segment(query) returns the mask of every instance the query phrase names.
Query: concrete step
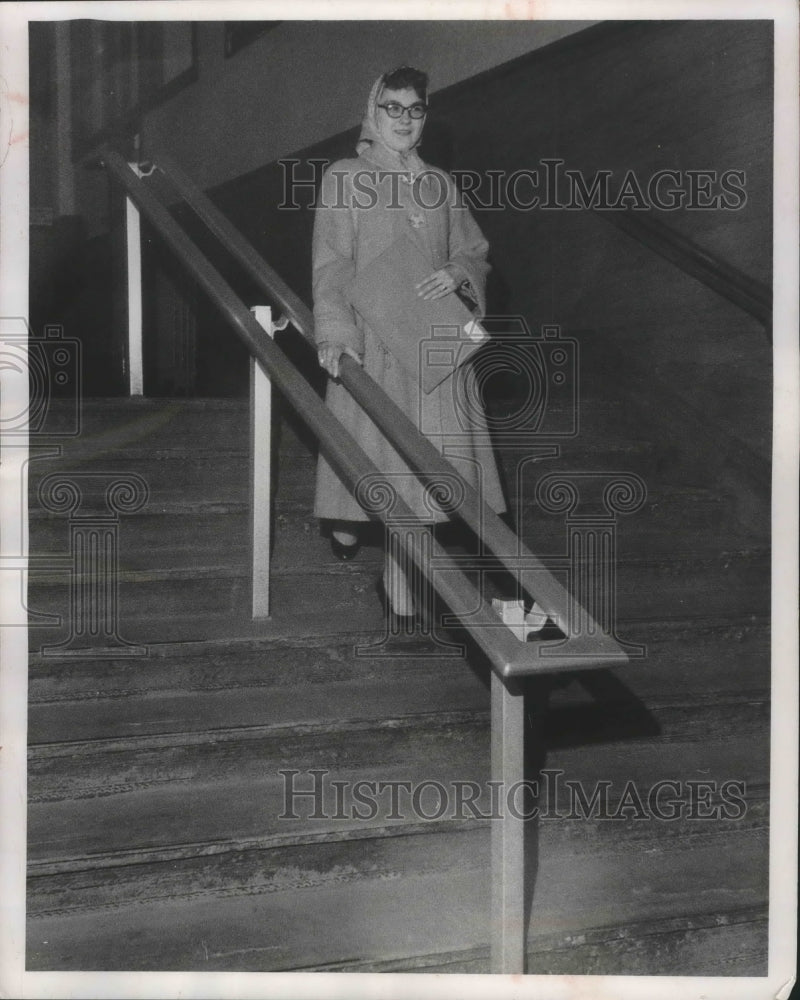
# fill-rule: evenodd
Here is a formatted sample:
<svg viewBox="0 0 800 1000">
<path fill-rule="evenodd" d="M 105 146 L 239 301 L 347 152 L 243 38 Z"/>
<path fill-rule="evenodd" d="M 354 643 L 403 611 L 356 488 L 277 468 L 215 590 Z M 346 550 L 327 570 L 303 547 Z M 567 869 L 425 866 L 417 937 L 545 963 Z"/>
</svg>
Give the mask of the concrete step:
<svg viewBox="0 0 800 1000">
<path fill-rule="evenodd" d="M 339 633 L 335 636 L 276 639 L 240 639 L 152 644 L 145 658 L 105 658 L 68 660 L 34 655 L 29 665 L 30 741 L 51 741 L 57 704 L 66 703 L 129 701 L 194 696 L 201 699 L 243 691 L 260 698 L 259 691 L 316 689 L 320 685 L 426 683 L 432 677 L 446 684 L 456 681 L 465 686 L 476 670 L 485 680 L 487 671 L 461 657 L 435 657 L 420 643 L 415 655 L 380 657 L 356 654 L 357 636 Z M 748 622 L 738 617 L 698 619 L 694 622 L 625 623 L 624 639 L 644 647 L 644 656 L 610 676 L 618 676 L 622 689 L 596 681 L 590 699 L 604 705 L 618 700 L 625 691 L 647 703 L 679 692 L 688 699 L 709 693 L 758 692 L 769 690 L 770 624 L 766 618 Z M 578 697 L 590 678 L 600 677 L 594 672 L 567 686 L 562 679 L 551 695 L 551 705 L 584 704 Z M 202 725 L 187 717 L 184 721 L 188 729 L 202 729 Z M 297 710 L 304 711 L 302 699 L 297 699 Z"/>
<path fill-rule="evenodd" d="M 394 811 L 388 794 L 377 796 L 374 810 L 357 808 L 349 785 L 339 810 L 332 780 L 437 781 L 445 785 L 462 780 L 477 782 L 483 792 L 476 800 L 484 813 L 489 801 L 489 731 L 487 710 L 469 710 L 363 719 L 354 711 L 348 718 L 294 726 L 246 725 L 200 733 L 169 733 L 41 744 L 30 748 L 28 763 L 28 849 L 30 862 L 51 862 L 82 858 L 90 865 L 125 851 L 126 856 L 152 850 L 193 853 L 203 844 L 256 839 L 265 846 L 312 837 L 345 837 L 369 828 L 373 835 L 414 818 Z M 564 711 L 538 735 L 557 744 L 547 749 L 546 768 L 589 788 L 611 776 L 618 795 L 629 780 L 645 790 L 660 781 L 741 781 L 740 795 L 764 783 L 769 772 L 769 701 L 764 695 L 747 699 L 736 696 L 653 705 L 645 711 L 636 703 L 603 713 L 592 733 L 582 733 L 588 714 L 572 710 L 572 733 L 565 737 L 569 714 Z M 291 787 L 307 791 L 315 788 L 314 767 L 325 772 L 316 785 L 323 799 L 315 819 L 313 796 L 288 797 Z M 298 774 L 291 780 L 280 773 L 288 768 Z M 447 818 L 461 821 L 457 811 Z"/>
<path fill-rule="evenodd" d="M 487 777 L 488 725 L 487 713 L 466 712 L 436 717 L 409 717 L 315 727 L 310 731 L 251 727 L 206 734 L 91 741 L 33 747 L 29 761 L 28 851 L 30 862 L 87 859 L 89 865 L 123 853 L 129 858 L 154 850 L 194 855 L 202 844 L 254 840 L 263 846 L 350 835 L 354 831 L 378 832 L 411 821 L 411 816 L 391 818 L 388 800 L 365 819 L 348 809 L 346 814 L 336 809 L 334 788 L 325 784 L 322 817 L 310 821 L 309 799 L 290 801 L 282 769 L 298 770 L 296 788 L 312 788 L 311 768 L 323 768 L 334 779 L 410 780 Z"/>
<path fill-rule="evenodd" d="M 136 570 L 153 573 L 162 570 L 188 570 L 214 566 L 244 571 L 251 557 L 251 533 L 249 512 L 245 504 L 231 503 L 218 505 L 208 502 L 183 511 L 170 508 L 162 512 L 141 513 L 122 520 L 119 527 L 119 565 L 122 572 Z M 332 553 L 329 538 L 321 533 L 319 521 L 306 509 L 281 507 L 273 514 L 271 568 L 274 573 L 305 567 L 312 571 L 330 565 L 341 565 Z M 58 515 L 41 516 L 30 521 L 30 552 L 42 563 L 50 556 L 62 557 L 69 554 L 70 528 L 67 519 Z M 377 563 L 381 558 L 378 547 L 382 535 L 379 529 L 368 534 L 371 546 L 363 549 L 359 559 Z"/>
<path fill-rule="evenodd" d="M 152 570 L 214 565 L 245 566 L 249 558 L 250 532 L 247 502 L 178 499 L 121 519 L 119 530 L 119 556 L 123 569 Z M 659 490 L 648 496 L 640 510 L 629 516 L 620 515 L 617 520 L 617 538 L 620 557 L 645 550 L 662 556 L 673 552 L 715 554 L 730 548 L 764 547 L 755 525 L 743 525 L 733 517 L 726 497 L 707 491 L 687 489 Z M 327 529 L 314 517 L 307 504 L 279 501 L 274 512 L 272 570 L 303 566 L 311 571 L 335 561 L 327 537 Z M 516 518 L 521 520 L 521 535 L 533 552 L 556 553 L 566 546 L 565 514 L 547 514 L 535 500 L 523 497 L 521 509 L 517 508 Z M 70 530 L 67 517 L 39 510 L 30 519 L 30 552 L 40 560 L 48 554 L 62 556 L 68 553 Z M 383 533 L 379 524 L 362 527 L 364 546 L 361 557 L 377 563 Z M 529 495 L 535 488 L 535 482 L 525 483 Z"/>
<path fill-rule="evenodd" d="M 313 683 L 301 679 L 307 672 L 295 666 L 298 650 L 283 648 L 276 657 L 290 675 L 278 681 L 270 652 L 261 652 L 261 672 L 273 682 L 242 683 L 234 665 L 226 677 L 228 688 L 167 690 L 162 687 L 122 696 L 118 693 L 104 697 L 70 685 L 63 698 L 30 706 L 28 731 L 31 744 L 154 734 L 209 733 L 236 727 L 297 728 L 382 720 L 389 706 L 399 716 L 486 710 L 489 688 L 461 658 L 432 662 L 423 658 L 379 661 L 355 659 L 346 671 L 336 671 L 337 662 L 328 658 L 329 670 Z M 325 651 L 314 649 L 316 665 Z"/>
<path fill-rule="evenodd" d="M 157 463 L 171 457 L 215 457 L 222 461 L 232 453 L 249 455 L 249 401 L 245 399 L 166 399 L 133 397 L 129 398 L 87 399 L 78 411 L 59 400 L 53 400 L 48 415 L 48 427 L 55 435 L 47 437 L 48 444 L 60 446 L 59 457 L 32 460 L 31 472 L 36 474 L 39 467 L 52 471 L 69 467 L 102 468 L 104 462 L 124 459 L 133 470 L 140 464 Z M 286 411 L 277 397 L 273 402 L 272 449 L 275 457 L 287 457 L 300 452 L 316 451 L 315 439 L 295 415 Z"/>
<path fill-rule="evenodd" d="M 150 688 L 147 662 L 138 683 L 104 693 L 100 684 L 109 680 L 98 670 L 66 671 L 57 681 L 48 676 L 37 680 L 29 712 L 28 733 L 30 745 L 155 735 L 202 734 L 240 727 L 272 729 L 320 727 L 381 719 L 388 703 L 400 716 L 487 710 L 489 681 L 486 670 L 471 666 L 462 658 L 427 658 L 420 649 L 415 657 L 372 659 L 353 656 L 353 649 L 339 648 L 342 658 L 339 664 L 328 659 L 329 670 L 304 683 L 303 694 L 298 696 L 299 678 L 274 680 L 240 678 L 234 668 L 215 667 L 216 686 L 183 690 L 168 686 L 156 666 Z M 595 674 L 562 684 L 549 698 L 553 736 L 558 743 L 577 738 L 578 727 L 586 740 L 604 737 L 614 725 L 636 729 L 636 724 L 656 726 L 645 718 L 651 708 L 677 705 L 688 698 L 684 689 L 670 697 L 656 687 L 664 667 L 674 671 L 687 658 L 689 642 L 684 641 L 683 657 L 661 644 L 650 645 L 643 660 L 610 677 Z M 769 687 L 768 658 L 755 637 L 743 651 L 723 641 L 710 642 L 690 659 L 694 674 L 707 684 L 716 659 L 727 658 L 729 671 L 714 696 L 722 703 L 765 701 Z M 262 652 L 261 666 L 264 677 L 276 678 L 270 661 L 278 659 L 277 674 L 295 661 L 294 650 L 278 649 L 273 654 Z M 306 650 L 306 659 L 316 666 L 331 649 Z M 690 701 L 704 704 L 707 697 L 696 680 Z M 348 669 L 336 670 L 347 654 Z M 179 677 L 187 675 L 178 662 L 175 672 Z M 89 689 L 87 678 L 97 686 Z"/>
<path fill-rule="evenodd" d="M 248 845 L 179 862 L 144 862 L 106 870 L 64 872 L 30 879 L 27 963 L 31 969 L 120 969 L 276 971 L 280 970 L 397 971 L 487 971 L 489 924 L 489 822 L 464 830 L 443 831 L 432 826 L 397 836 L 318 843 L 313 848 L 291 845 L 265 851 Z M 527 930 L 528 973 L 587 974 L 586 952 L 593 956 L 589 971 L 609 974 L 664 973 L 665 965 L 683 975 L 739 974 L 764 975 L 767 835 L 763 808 L 755 801 L 746 821 L 711 824 L 541 819 L 529 828 L 527 854 L 537 865 L 528 889 L 535 892 Z M 693 930 L 698 926 L 715 949 L 701 950 Z M 697 910 L 698 886 L 703 889 L 703 909 Z M 649 945 L 631 948 L 630 939 L 648 941 Z"/>
<path fill-rule="evenodd" d="M 215 504 L 246 503 L 249 497 L 249 455 L 246 438 L 229 444 L 224 451 L 203 447 L 186 448 L 166 447 L 120 451 L 108 455 L 85 457 L 68 452 L 56 460 L 41 459 L 31 463 L 29 477 L 30 506 L 34 511 L 42 506 L 37 490 L 43 478 L 53 474 L 87 473 L 100 474 L 111 479 L 131 472 L 142 477 L 149 488 L 149 500 L 144 510 L 152 512 L 167 511 L 192 498 Z M 531 467 L 534 477 L 570 469 L 605 469 L 633 471 L 646 478 L 653 478 L 657 463 L 653 445 L 646 441 L 618 438 L 596 442 L 584 435 L 563 444 L 560 458 L 537 462 Z M 313 501 L 317 458 L 311 451 L 299 450 L 281 455 L 273 467 L 275 502 L 304 503 L 310 507 Z M 502 448 L 497 449 L 497 460 L 506 472 L 509 490 L 513 485 L 519 449 L 515 447 L 506 454 Z M 101 502 L 107 484 L 104 478 L 93 488 Z"/>
<path fill-rule="evenodd" d="M 531 975 L 683 975 L 686 968 L 699 968 L 709 975 L 748 976 L 761 974 L 768 941 L 767 913 L 763 906 L 724 914 L 695 915 L 631 922 L 622 927 L 608 926 L 575 934 L 562 932 L 554 934 L 538 933 L 527 948 L 526 967 Z M 347 972 L 406 972 L 466 974 L 491 972 L 487 947 L 397 961 L 368 961 L 348 963 Z M 314 971 L 337 971 L 338 966 L 334 963 L 317 967 Z"/>
<path fill-rule="evenodd" d="M 232 449 L 223 456 L 209 450 L 195 455 L 171 448 L 133 456 L 117 454 L 92 461 L 73 463 L 66 459 L 51 463 L 42 461 L 32 464 L 29 479 L 29 493 L 31 505 L 40 505 L 38 490 L 44 477 L 52 474 L 69 476 L 71 472 L 92 474 L 101 478 L 85 487 L 86 491 L 91 490 L 93 506 L 87 509 L 92 512 L 104 513 L 104 493 L 110 482 L 127 474 L 133 473 L 143 478 L 148 488 L 148 499 L 144 510 L 155 512 L 165 509 L 186 497 L 201 496 L 205 502 L 214 504 L 248 501 L 248 455 L 246 451 Z"/>
<path fill-rule="evenodd" d="M 246 399 L 200 398 L 105 397 L 82 399 L 78 407 L 66 400 L 52 400 L 48 410 L 47 428 L 49 432 L 60 436 L 65 446 L 97 455 L 110 454 L 127 447 L 136 448 L 150 446 L 158 439 L 171 442 L 174 446 L 202 442 L 208 447 L 218 447 L 221 451 L 229 444 L 231 431 L 246 435 L 249 407 Z"/>
<path fill-rule="evenodd" d="M 51 400 L 47 416 L 47 432 L 63 441 L 65 446 L 87 455 L 101 456 L 123 450 L 155 446 L 192 448 L 199 445 L 224 451 L 232 439 L 246 439 L 249 419 L 249 400 L 245 398 L 192 398 L 109 397 L 83 399 L 79 407 L 66 399 Z M 605 431 L 615 428 L 621 432 L 633 423 L 625 400 L 610 398 L 607 392 L 578 392 L 575 401 L 549 400 L 547 406 L 548 422 L 537 427 L 529 419 L 513 420 L 516 415 L 523 417 L 529 397 L 524 378 L 518 386 L 507 384 L 501 396 L 497 392 L 489 400 L 489 413 L 497 422 L 495 428 L 527 429 L 541 435 L 602 426 Z M 274 426 L 282 445 L 292 449 L 299 440 L 314 446 L 305 424 L 275 395 L 273 401 Z"/>
<path fill-rule="evenodd" d="M 272 572 L 272 618 L 260 624 L 249 625 L 250 585 L 245 566 L 209 566 L 184 569 L 142 570 L 120 568 L 118 573 L 120 634 L 130 641 L 145 643 L 209 638 L 227 634 L 221 630 L 227 621 L 228 636 L 259 634 L 270 638 L 312 635 L 334 635 L 354 622 L 366 636 L 381 629 L 382 614 L 375 587 L 379 573 L 378 548 L 371 557 L 363 553 L 356 562 L 321 565 L 312 570 L 302 566 Z M 618 621 L 685 621 L 717 616 L 732 616 L 744 622 L 770 613 L 770 553 L 760 549 L 744 549 L 706 554 L 655 554 L 619 559 L 616 570 L 616 605 Z M 61 615 L 62 626 L 31 628 L 31 649 L 60 642 L 69 636 L 69 572 L 30 570 L 28 607 L 32 612 Z M 521 571 L 525 585 L 536 594 L 536 571 Z M 555 564 L 554 574 L 568 586 L 563 556 Z M 487 593 L 501 594 L 500 583 L 490 583 Z M 314 595 L 314 604 L 309 606 L 309 593 Z"/>
<path fill-rule="evenodd" d="M 232 569 L 225 566 L 154 571 L 128 571 L 118 573 L 120 636 L 132 642 L 145 643 L 243 636 L 289 639 L 307 636 L 336 636 L 343 627 L 371 639 L 381 630 L 383 616 L 376 589 L 378 573 L 362 564 L 341 564 L 312 573 L 274 573 L 271 582 L 272 617 L 254 623 L 251 618 L 251 587 L 243 566 Z M 60 582 L 41 582 L 34 571 L 30 575 L 29 608 L 34 611 L 61 616 L 61 626 L 31 626 L 30 649 L 61 642 L 69 636 L 70 611 L 68 574 L 62 572 Z M 313 604 L 309 602 L 309 594 L 315 595 Z"/>
</svg>

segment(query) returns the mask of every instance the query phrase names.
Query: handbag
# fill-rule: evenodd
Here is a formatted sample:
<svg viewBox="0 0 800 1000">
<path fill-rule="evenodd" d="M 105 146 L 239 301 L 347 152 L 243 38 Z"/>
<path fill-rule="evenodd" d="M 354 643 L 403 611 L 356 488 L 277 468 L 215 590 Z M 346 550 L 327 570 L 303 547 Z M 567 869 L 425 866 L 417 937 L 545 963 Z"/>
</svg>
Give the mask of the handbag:
<svg viewBox="0 0 800 1000">
<path fill-rule="evenodd" d="M 431 300 L 422 299 L 414 287 L 431 273 L 430 262 L 407 234 L 402 234 L 351 281 L 345 290 L 349 302 L 411 378 L 418 379 L 425 393 L 429 393 L 438 386 L 488 340 L 489 336 L 467 307 L 455 293 Z"/>
</svg>

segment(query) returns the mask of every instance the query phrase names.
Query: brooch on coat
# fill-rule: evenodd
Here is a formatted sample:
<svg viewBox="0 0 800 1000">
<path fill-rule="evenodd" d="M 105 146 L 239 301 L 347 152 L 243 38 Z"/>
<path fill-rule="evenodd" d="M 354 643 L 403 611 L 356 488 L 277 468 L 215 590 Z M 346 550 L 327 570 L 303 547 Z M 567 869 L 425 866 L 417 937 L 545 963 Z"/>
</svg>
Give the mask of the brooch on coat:
<svg viewBox="0 0 800 1000">
<path fill-rule="evenodd" d="M 412 214 L 409 218 L 409 223 L 414 229 L 418 229 L 425 225 L 425 221 L 424 217 L 420 214 Z"/>
</svg>

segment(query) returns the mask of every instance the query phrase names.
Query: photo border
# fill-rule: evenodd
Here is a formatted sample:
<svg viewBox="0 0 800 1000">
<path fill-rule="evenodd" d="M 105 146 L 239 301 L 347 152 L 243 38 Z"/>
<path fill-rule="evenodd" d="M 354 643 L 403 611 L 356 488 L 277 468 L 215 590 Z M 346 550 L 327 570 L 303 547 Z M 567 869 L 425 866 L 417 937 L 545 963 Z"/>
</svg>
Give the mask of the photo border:
<svg viewBox="0 0 800 1000">
<path fill-rule="evenodd" d="M 112 19 L 255 20 L 270 12 L 283 19 L 404 19 L 452 20 L 494 18 L 558 20 L 772 19 L 775 23 L 774 268 L 774 379 L 772 636 L 769 974 L 765 977 L 595 977 L 313 973 L 25 972 L 25 827 L 27 683 L 27 623 L 19 613 L 17 572 L 0 573 L 0 636 L 0 731 L 2 735 L 0 778 L 0 995 L 12 997 L 238 997 L 369 997 L 373 996 L 500 997 L 572 998 L 576 996 L 669 998 L 700 995 L 729 1000 L 788 996 L 795 972 L 797 857 L 797 708 L 798 394 L 798 97 L 798 12 L 791 0 L 704 0 L 639 0 L 635 4 L 600 0 L 485 0 L 459 0 L 457 6 L 445 0 L 395 0 L 391 5 L 357 0 L 332 7 L 329 2 L 165 3 L 8 3 L 0 11 L 0 79 L 4 154 L 0 176 L 0 261 L 0 317 L 25 317 L 28 313 L 28 154 L 27 129 L 28 57 L 27 26 L 30 20 L 62 20 L 82 16 Z M 2 440 L 1 525 L 27 523 L 23 507 L 26 449 L 17 441 Z M 0 419 L 25 405 L 27 382 L 4 370 L 0 375 Z M 2 555 L 7 555 L 9 532 L 4 530 Z"/>
</svg>

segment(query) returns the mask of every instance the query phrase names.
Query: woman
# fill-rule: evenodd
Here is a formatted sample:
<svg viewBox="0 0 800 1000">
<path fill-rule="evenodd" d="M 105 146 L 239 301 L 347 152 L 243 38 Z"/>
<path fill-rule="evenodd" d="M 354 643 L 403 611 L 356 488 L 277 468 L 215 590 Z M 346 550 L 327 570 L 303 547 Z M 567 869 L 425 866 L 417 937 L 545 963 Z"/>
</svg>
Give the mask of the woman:
<svg viewBox="0 0 800 1000">
<path fill-rule="evenodd" d="M 316 213 L 313 242 L 313 285 L 315 329 L 320 364 L 330 374 L 326 399 L 329 407 L 422 520 L 443 521 L 447 516 L 424 503 L 422 489 L 410 469 L 337 379 L 340 356 L 344 354 L 354 358 L 419 427 L 422 402 L 425 407 L 424 431 L 466 479 L 498 513 L 506 510 L 496 466 L 487 442 L 485 417 L 473 404 L 458 408 L 454 402 L 454 379 L 449 377 L 423 399 L 419 381 L 404 368 L 349 303 L 348 288 L 382 252 L 406 236 L 425 258 L 429 274 L 415 286 L 418 297 L 432 301 L 455 293 L 484 313 L 487 243 L 467 207 L 460 202 L 451 176 L 424 164 L 417 153 L 427 112 L 427 75 L 407 66 L 380 76 L 371 89 L 355 158 L 339 161 L 325 172 Z M 358 548 L 358 523 L 369 518 L 322 456 L 318 463 L 315 516 L 333 521 L 332 546 L 338 558 L 352 558 Z M 401 560 L 387 550 L 383 581 L 390 612 L 399 617 L 414 615 L 414 601 Z M 485 447 L 479 448 L 476 436 L 480 433 Z"/>
</svg>

